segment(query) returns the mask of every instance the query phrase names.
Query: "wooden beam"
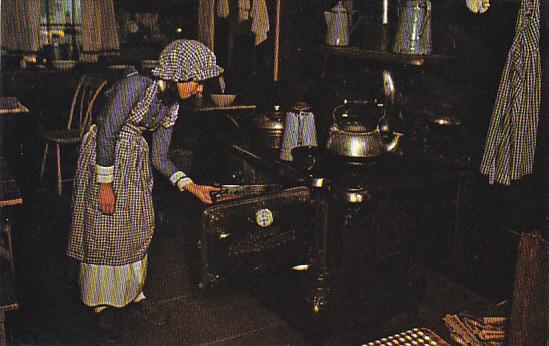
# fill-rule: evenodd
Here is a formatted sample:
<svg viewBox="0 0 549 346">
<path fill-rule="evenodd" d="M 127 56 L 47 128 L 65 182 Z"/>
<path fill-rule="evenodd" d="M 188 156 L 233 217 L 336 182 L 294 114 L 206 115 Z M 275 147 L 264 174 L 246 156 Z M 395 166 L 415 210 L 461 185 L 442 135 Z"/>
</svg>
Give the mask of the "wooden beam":
<svg viewBox="0 0 549 346">
<path fill-rule="evenodd" d="M 273 79 L 276 83 L 278 81 L 279 73 L 279 46 L 280 26 L 281 4 L 281 0 L 276 0 L 276 8 L 275 31 L 274 54 L 274 64 Z"/>
</svg>

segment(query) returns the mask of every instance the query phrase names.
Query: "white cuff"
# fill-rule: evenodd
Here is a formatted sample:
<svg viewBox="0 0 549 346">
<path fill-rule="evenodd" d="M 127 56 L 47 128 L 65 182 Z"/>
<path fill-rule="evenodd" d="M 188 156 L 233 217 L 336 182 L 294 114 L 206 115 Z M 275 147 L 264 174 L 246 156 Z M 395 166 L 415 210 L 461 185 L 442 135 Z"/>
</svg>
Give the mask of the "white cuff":
<svg viewBox="0 0 549 346">
<path fill-rule="evenodd" d="M 98 165 L 96 165 L 96 181 L 99 183 L 111 183 L 113 180 L 114 166 L 105 167 Z"/>
<path fill-rule="evenodd" d="M 193 182 L 191 178 L 189 178 L 186 174 L 181 171 L 177 171 L 179 172 L 174 173 L 169 179 L 172 184 L 173 185 L 177 187 L 180 191 L 183 191 L 187 185 Z"/>
<path fill-rule="evenodd" d="M 186 177 L 181 179 L 177 182 L 177 186 L 180 191 L 184 191 L 187 186 L 191 183 L 193 183 L 192 179 L 188 177 Z"/>
</svg>

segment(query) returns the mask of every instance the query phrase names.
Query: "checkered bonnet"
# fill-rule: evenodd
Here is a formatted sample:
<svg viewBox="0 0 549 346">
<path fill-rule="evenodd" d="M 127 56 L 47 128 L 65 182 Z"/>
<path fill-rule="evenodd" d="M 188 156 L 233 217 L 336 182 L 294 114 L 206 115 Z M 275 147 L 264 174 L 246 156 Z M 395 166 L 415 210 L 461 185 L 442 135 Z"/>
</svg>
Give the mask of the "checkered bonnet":
<svg viewBox="0 0 549 346">
<path fill-rule="evenodd" d="M 201 81 L 218 76 L 223 72 L 223 68 L 216 64 L 216 58 L 213 52 L 203 44 L 197 41 L 180 39 L 169 43 L 160 54 L 158 64 L 151 72 L 155 76 L 165 80 L 170 80 L 176 82 L 197 81 Z"/>
</svg>

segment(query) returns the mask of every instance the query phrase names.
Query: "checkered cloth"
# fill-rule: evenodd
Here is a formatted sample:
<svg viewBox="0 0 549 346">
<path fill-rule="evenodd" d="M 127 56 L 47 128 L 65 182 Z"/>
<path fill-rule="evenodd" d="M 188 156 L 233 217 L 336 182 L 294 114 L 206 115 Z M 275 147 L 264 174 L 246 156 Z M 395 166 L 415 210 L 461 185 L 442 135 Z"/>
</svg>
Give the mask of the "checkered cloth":
<svg viewBox="0 0 549 346">
<path fill-rule="evenodd" d="M 132 263 L 145 258 L 154 230 L 154 212 L 152 200 L 153 179 L 149 154 L 149 146 L 141 134 L 145 129 L 138 126 L 147 113 L 158 88 L 155 81 L 145 92 L 145 97 L 133 107 L 119 134 L 115 149 L 113 189 L 116 197 L 115 211 L 113 215 L 105 215 L 99 209 L 98 197 L 99 187 L 95 175 L 97 129 L 93 125 L 83 139 L 74 182 L 72 208 L 72 220 L 68 242 L 67 255 L 80 261 L 92 264 L 117 266 Z M 172 107 L 163 121 L 164 126 L 171 125 L 175 120 L 178 108 L 177 104 Z"/>
<path fill-rule="evenodd" d="M 541 61 L 539 49 L 540 27 L 540 7 L 539 0 L 522 0 L 517 22 L 515 36 L 507 58 L 500 84 L 487 136 L 484 154 L 480 169 L 481 173 L 488 175 L 490 184 L 496 183 L 510 185 L 511 181 L 519 179 L 523 176 L 532 173 L 536 143 L 536 135 L 541 99 Z"/>
<path fill-rule="evenodd" d="M 216 58 L 213 52 L 203 44 L 197 41 L 191 40 L 176 40 L 167 45 L 161 53 L 159 59 L 158 66 L 152 69 L 151 74 L 164 80 L 168 80 L 177 82 L 194 81 L 203 81 L 220 75 L 225 70 L 216 64 Z"/>
</svg>

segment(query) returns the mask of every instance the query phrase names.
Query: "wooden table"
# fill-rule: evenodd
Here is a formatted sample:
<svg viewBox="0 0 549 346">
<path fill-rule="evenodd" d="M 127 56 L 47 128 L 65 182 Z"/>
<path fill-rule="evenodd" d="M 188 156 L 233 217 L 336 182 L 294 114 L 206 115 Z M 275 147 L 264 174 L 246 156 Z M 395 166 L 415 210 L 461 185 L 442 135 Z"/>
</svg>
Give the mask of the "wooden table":
<svg viewBox="0 0 549 346">
<path fill-rule="evenodd" d="M 0 115 L 4 116 L 7 115 L 11 115 L 19 113 L 28 113 L 29 109 L 20 103 L 20 101 L 15 97 L 10 96 L 10 97 L 5 96 L 1 96 L 0 99 Z"/>
<path fill-rule="evenodd" d="M 29 113 L 29 109 L 20 103 L 20 101 L 15 97 L 11 97 L 1 96 L 0 99 L 0 161 L 4 161 L 4 152 L 6 137 L 7 128 L 6 123 L 14 117 L 20 115 Z"/>
<path fill-rule="evenodd" d="M 6 345 L 6 338 L 4 326 L 5 316 L 6 312 L 15 310 L 19 308 L 13 286 L 13 281 L 15 273 L 15 268 L 13 256 L 11 229 L 11 222 L 8 218 L 0 220 L 1 228 L 0 235 L 5 236 L 5 246 L 0 246 L 0 256 L 8 260 L 10 267 L 10 272 L 6 273 L 0 273 L 0 346 Z M 11 174 L 5 162 L 0 161 L 0 215 L 4 207 L 23 205 L 23 200 L 20 191 L 15 179 Z"/>
</svg>

